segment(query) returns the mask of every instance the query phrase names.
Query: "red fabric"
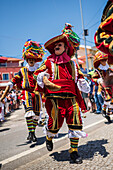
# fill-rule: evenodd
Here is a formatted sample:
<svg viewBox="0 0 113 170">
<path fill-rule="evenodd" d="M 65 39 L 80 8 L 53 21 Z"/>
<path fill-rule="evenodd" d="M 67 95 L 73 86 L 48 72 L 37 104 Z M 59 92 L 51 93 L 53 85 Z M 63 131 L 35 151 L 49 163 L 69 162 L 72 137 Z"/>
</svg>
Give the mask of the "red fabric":
<svg viewBox="0 0 113 170">
<path fill-rule="evenodd" d="M 25 91 L 24 89 L 21 93 L 22 97 L 22 100 L 25 101 Z"/>
<path fill-rule="evenodd" d="M 77 122 L 77 118 L 75 122 L 74 121 L 74 117 L 75 119 L 74 114 L 75 114 L 74 110 L 77 110 L 73 108 L 77 106 L 73 105 L 71 99 L 59 99 L 57 100 L 58 102 L 57 104 L 58 110 L 56 110 L 56 112 L 58 111 L 58 115 L 57 113 L 58 118 L 58 120 L 56 116 L 57 123 L 56 124 L 56 129 L 60 129 L 61 128 L 64 121 L 64 118 L 66 118 L 66 123 L 70 125 L 76 125 L 77 127 L 77 123 L 80 127 L 80 123 L 82 127 L 82 121 L 80 113 L 80 111 L 79 111 L 78 116 L 79 122 Z M 53 104 L 50 99 L 47 99 L 45 104 L 47 112 L 49 115 L 48 125 L 48 129 L 51 129 L 53 125 L 53 118 L 54 116 L 50 114 L 52 114 Z M 54 129 L 55 131 L 55 126 Z"/>
<path fill-rule="evenodd" d="M 2 110 L 2 107 L 0 107 L 0 114 Z"/>
<path fill-rule="evenodd" d="M 18 78 L 18 76 L 13 77 L 11 81 L 14 85 L 16 84 L 18 89 L 21 89 L 26 90 L 30 92 L 33 92 L 35 87 L 36 83 L 35 79 L 33 79 L 33 73 L 35 72 L 28 71 L 28 68 L 26 72 L 27 74 L 28 72 L 28 79 L 26 80 L 24 77 L 23 72 L 21 72 L 21 73 Z M 22 87 L 23 82 L 25 82 L 26 86 L 25 84 L 25 88 Z M 29 87 L 28 85 L 27 80 L 29 82 Z"/>
<path fill-rule="evenodd" d="M 62 55 L 58 56 L 57 56 L 54 54 L 50 55 L 48 58 L 49 60 L 57 64 L 66 63 L 70 61 L 70 58 L 66 53 L 65 51 Z"/>
<path fill-rule="evenodd" d="M 63 64 L 59 64 L 58 67 L 58 72 L 59 76 L 58 79 L 52 81 L 52 68 L 50 60 L 49 59 L 45 61 L 45 66 L 44 64 L 41 68 L 34 72 L 36 73 L 33 74 L 37 75 L 41 72 L 45 71 L 47 68 L 49 75 L 50 73 L 50 77 L 49 80 L 55 84 L 61 86 L 61 89 L 58 91 L 53 91 L 49 90 L 46 88 L 42 89 L 41 87 L 37 86 L 38 87 L 34 90 L 38 91 L 42 92 L 42 91 L 46 94 L 52 94 L 50 93 L 56 94 L 54 93 L 58 94 L 58 92 L 60 97 L 60 93 L 70 93 L 76 96 L 80 106 L 82 110 L 86 110 L 85 105 L 78 88 L 76 84 L 72 78 L 73 71 L 74 71 L 71 66 L 70 62 Z M 83 78 L 83 75 L 78 73 L 78 67 L 76 63 L 75 63 L 77 68 L 77 72 L 76 75 L 77 75 L 76 79 L 81 78 Z M 78 99 L 79 98 L 81 99 Z"/>
<path fill-rule="evenodd" d="M 58 94 L 58 92 L 60 97 L 61 92 L 63 94 L 64 93 L 68 93 L 72 94 L 76 96 L 77 103 L 78 103 L 80 108 L 86 112 L 87 111 L 85 106 L 84 101 L 77 86 L 77 84 L 75 84 L 75 82 L 71 80 L 65 80 L 61 79 L 63 80 L 54 80 L 53 83 L 62 87 L 61 88 L 59 91 L 53 91 L 46 89 L 45 93 L 48 94 L 49 93 L 50 94 L 54 93 L 52 94 Z"/>
<path fill-rule="evenodd" d="M 52 91 L 46 88 L 45 94 L 46 92 L 46 94 L 51 93 L 49 94 L 53 93 L 55 94 L 56 93 L 70 93 L 74 95 L 76 95 L 75 86 L 75 82 L 73 80 L 59 79 L 61 80 L 57 79 L 59 80 L 53 80 L 52 82 L 57 85 L 61 86 L 61 89 L 58 91 Z"/>
</svg>

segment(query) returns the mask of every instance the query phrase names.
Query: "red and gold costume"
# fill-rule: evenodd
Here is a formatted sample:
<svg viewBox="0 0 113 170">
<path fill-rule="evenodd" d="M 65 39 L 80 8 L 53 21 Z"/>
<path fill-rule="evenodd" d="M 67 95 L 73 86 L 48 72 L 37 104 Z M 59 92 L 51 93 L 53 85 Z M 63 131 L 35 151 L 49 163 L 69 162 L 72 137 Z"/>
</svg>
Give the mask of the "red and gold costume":
<svg viewBox="0 0 113 170">
<path fill-rule="evenodd" d="M 111 64 L 113 63 L 113 11 L 112 13 L 113 9 L 113 0 L 108 0 L 108 1 L 104 9 L 103 14 L 101 20 L 101 24 L 100 24 L 98 29 L 95 34 L 94 38 L 96 46 L 98 49 L 107 54 L 108 54 L 108 63 Z"/>
<path fill-rule="evenodd" d="M 46 109 L 50 116 L 48 124 L 49 129 L 53 129 L 53 133 L 57 133 L 61 126 L 63 122 L 62 123 L 61 120 L 62 114 L 64 115 L 62 121 L 66 115 L 66 112 L 71 112 L 69 113 L 71 114 L 67 113 L 67 118 L 66 116 L 68 126 L 71 128 L 69 129 L 77 129 L 81 130 L 82 128 L 82 123 L 79 107 L 80 106 L 82 110 L 85 110 L 83 100 L 78 89 L 77 84 L 78 79 L 82 78 L 83 80 L 83 75 L 82 73 L 75 62 L 70 59 L 70 61 L 66 63 L 58 64 L 55 63 L 50 60 L 51 56 L 47 58 L 47 59 L 40 68 L 34 73 L 35 77 L 37 75 L 41 75 L 38 73 L 44 72 L 47 68 L 49 75 L 50 75 L 49 80 L 55 84 L 61 86 L 61 89 L 57 91 L 53 91 L 45 87 L 43 90 L 47 99 L 45 105 L 46 105 Z M 60 112 L 59 115 L 61 117 L 54 118 L 56 126 L 54 130 L 52 118 L 54 116 L 55 116 L 56 112 Z M 65 109 L 66 106 L 71 109 Z M 37 87 L 36 91 L 39 90 Z M 70 114 L 71 117 L 69 117 Z M 77 109 L 74 108 L 76 107 Z M 66 104 L 65 102 L 66 100 Z M 67 104 L 68 102 L 68 106 Z M 51 108 L 50 106 L 51 104 Z M 57 111 L 56 109 L 57 107 Z"/>
<path fill-rule="evenodd" d="M 68 126 L 69 130 L 69 136 L 71 145 L 71 149 L 70 152 L 72 152 L 77 151 L 77 147 L 79 138 L 82 137 L 87 137 L 86 133 L 82 131 L 82 121 L 80 109 L 85 111 L 86 110 L 83 99 L 82 99 L 81 95 L 77 86 L 77 82 L 80 81 L 82 84 L 85 80 L 84 77 L 78 66 L 75 62 L 71 60 L 71 57 L 74 53 L 74 48 L 70 42 L 68 36 L 64 32 L 67 31 L 66 33 L 68 34 L 68 30 L 65 30 L 62 34 L 58 36 L 51 39 L 45 43 L 45 47 L 51 54 L 44 62 L 40 68 L 34 73 L 34 77 L 37 81 L 37 87 L 35 90 L 42 91 L 44 94 L 45 92 L 46 100 L 45 104 L 48 115 L 49 115 L 48 126 L 46 127 L 47 141 L 50 141 L 58 132 L 62 126 L 63 122 L 64 122 L 64 118 L 66 118 L 66 122 Z M 42 77 L 46 74 L 48 74 L 48 80 L 61 88 L 57 90 L 56 90 L 49 88 L 46 86 L 44 86 L 43 79 Z M 66 53 L 65 49 L 60 55 L 56 55 L 54 49 L 58 47 L 55 46 L 59 46 L 58 49 L 58 52 L 61 46 L 61 41 L 62 42 L 67 46 L 64 48 L 68 47 L 68 51 Z M 76 41 L 75 45 L 77 46 L 79 44 L 77 40 L 78 40 L 77 34 L 75 39 Z M 70 34 L 69 34 L 70 37 L 72 35 Z"/>
</svg>

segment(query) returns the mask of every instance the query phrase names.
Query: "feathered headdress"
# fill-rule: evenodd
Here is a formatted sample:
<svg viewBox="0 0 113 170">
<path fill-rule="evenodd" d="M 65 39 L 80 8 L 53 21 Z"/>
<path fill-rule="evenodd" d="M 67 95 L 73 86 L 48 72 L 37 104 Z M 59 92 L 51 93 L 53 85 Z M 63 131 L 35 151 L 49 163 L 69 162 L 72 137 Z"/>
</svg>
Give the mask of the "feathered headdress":
<svg viewBox="0 0 113 170">
<path fill-rule="evenodd" d="M 72 28 L 71 24 L 66 23 L 64 29 L 62 30 L 62 34 L 58 35 L 59 36 L 54 37 L 47 41 L 44 45 L 47 50 L 52 54 L 54 53 L 54 51 L 55 43 L 60 41 L 64 42 L 67 46 L 68 47 L 68 51 L 67 54 L 71 57 L 73 56 L 75 51 L 77 50 L 75 49 L 79 46 L 80 42 L 80 39 L 77 34 L 73 32 L 71 28 Z"/>
<path fill-rule="evenodd" d="M 36 42 L 37 41 L 31 41 L 33 40 L 29 39 L 25 42 L 22 53 L 22 56 L 25 60 L 29 58 L 32 58 L 36 60 L 36 62 L 42 61 L 42 57 L 44 56 L 45 52 L 44 48 L 43 47 L 41 44 Z"/>
<path fill-rule="evenodd" d="M 98 50 L 95 55 L 94 58 L 93 63 L 95 68 L 98 68 L 99 64 L 100 66 L 100 61 L 103 60 L 107 60 L 108 59 L 108 55 Z"/>
<path fill-rule="evenodd" d="M 79 37 L 72 29 L 73 26 L 69 23 L 65 23 L 64 29 L 62 31 L 65 36 L 67 36 L 68 39 L 71 45 L 72 45 L 75 51 L 77 48 L 80 44 L 80 38 Z"/>
</svg>

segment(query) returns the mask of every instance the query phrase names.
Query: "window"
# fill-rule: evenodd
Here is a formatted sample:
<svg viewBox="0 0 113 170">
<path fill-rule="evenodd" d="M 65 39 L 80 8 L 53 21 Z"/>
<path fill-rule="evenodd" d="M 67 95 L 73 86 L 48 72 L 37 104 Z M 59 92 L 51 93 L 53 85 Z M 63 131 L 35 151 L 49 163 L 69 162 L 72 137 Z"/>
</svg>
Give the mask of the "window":
<svg viewBox="0 0 113 170">
<path fill-rule="evenodd" d="M 3 80 L 9 80 L 9 74 L 7 73 L 3 73 Z"/>
<path fill-rule="evenodd" d="M 6 67 L 6 63 L 0 63 L 0 67 Z"/>
</svg>

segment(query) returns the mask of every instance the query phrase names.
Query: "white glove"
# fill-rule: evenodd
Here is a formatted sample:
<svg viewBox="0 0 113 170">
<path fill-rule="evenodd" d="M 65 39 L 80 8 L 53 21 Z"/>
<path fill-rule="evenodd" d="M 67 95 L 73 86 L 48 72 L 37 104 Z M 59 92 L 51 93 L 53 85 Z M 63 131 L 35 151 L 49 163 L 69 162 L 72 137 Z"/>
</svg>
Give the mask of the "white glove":
<svg viewBox="0 0 113 170">
<path fill-rule="evenodd" d="M 77 84 L 80 91 L 84 92 L 85 93 L 89 93 L 90 91 L 90 87 L 88 83 L 85 79 L 79 79 Z"/>
<path fill-rule="evenodd" d="M 37 81 L 38 85 L 42 88 L 44 88 L 43 77 L 46 76 L 49 80 L 50 74 L 46 72 L 49 70 L 45 70 L 44 72 L 39 73 L 37 77 Z"/>
<path fill-rule="evenodd" d="M 9 92 L 10 91 L 13 89 L 13 83 L 12 82 L 8 82 L 7 86 L 10 86 Z"/>
<path fill-rule="evenodd" d="M 97 81 L 98 85 L 99 83 L 102 84 L 103 84 L 103 79 L 101 78 L 100 77 Z"/>
</svg>

